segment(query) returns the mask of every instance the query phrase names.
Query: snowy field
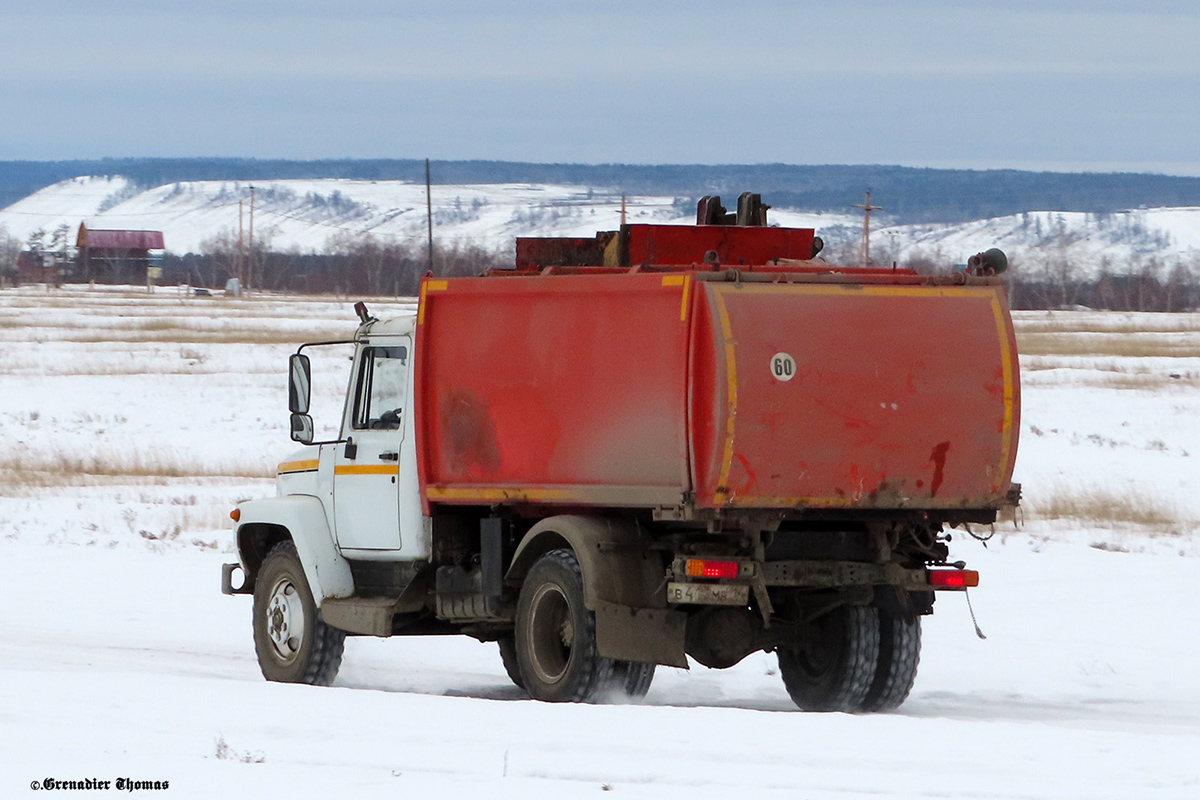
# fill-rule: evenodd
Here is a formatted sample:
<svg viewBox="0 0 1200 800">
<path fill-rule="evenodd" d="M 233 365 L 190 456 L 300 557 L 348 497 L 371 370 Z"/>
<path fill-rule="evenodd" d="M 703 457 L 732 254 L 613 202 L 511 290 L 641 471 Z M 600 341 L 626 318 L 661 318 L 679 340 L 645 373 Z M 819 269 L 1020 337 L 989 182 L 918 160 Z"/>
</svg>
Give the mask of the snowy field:
<svg viewBox="0 0 1200 800">
<path fill-rule="evenodd" d="M 0 291 L 0 582 L 7 610 L 0 620 L 0 798 L 35 796 L 30 783 L 47 779 L 169 781 L 164 797 L 675 798 L 1200 798 L 1200 605 L 1193 594 L 1200 571 L 1200 316 L 1041 312 L 1017 315 L 1024 388 L 1018 479 L 1026 491 L 1022 526 L 999 525 L 987 546 L 956 534 L 953 552 L 983 574 L 972 600 L 986 640 L 977 639 L 962 596 L 944 596 L 926 625 L 921 671 L 911 697 L 895 714 L 806 714 L 794 710 L 770 655 L 756 654 L 729 671 L 661 669 L 644 703 L 626 706 L 548 705 L 525 700 L 504 675 L 495 647 L 463 639 L 350 639 L 341 673 L 332 689 L 267 684 L 257 670 L 250 631 L 250 599 L 219 594 L 219 564 L 233 558 L 228 512 L 239 499 L 271 494 L 273 466 L 294 447 L 286 435 L 285 357 L 300 341 L 344 337 L 354 330 L 353 299 L 276 297 L 198 298 L 174 291 L 27 288 Z M 368 302 L 379 317 L 411 306 L 402 299 Z M 319 401 L 333 403 L 341 387 L 318 385 Z"/>
</svg>

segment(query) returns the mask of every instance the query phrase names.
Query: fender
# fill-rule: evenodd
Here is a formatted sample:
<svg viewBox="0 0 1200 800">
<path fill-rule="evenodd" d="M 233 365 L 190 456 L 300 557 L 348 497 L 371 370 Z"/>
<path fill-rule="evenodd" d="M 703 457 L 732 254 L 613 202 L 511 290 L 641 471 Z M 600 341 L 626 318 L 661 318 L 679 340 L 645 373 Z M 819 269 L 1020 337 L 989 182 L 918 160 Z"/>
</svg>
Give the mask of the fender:
<svg viewBox="0 0 1200 800">
<path fill-rule="evenodd" d="M 687 667 L 684 642 L 686 614 L 667 608 L 665 570 L 660 556 L 645 546 L 635 525 L 621 520 L 580 516 L 555 516 L 540 521 L 527 533 L 518 546 L 506 576 L 506 582 L 520 584 L 538 557 L 551 550 L 566 547 L 575 553 L 582 571 L 585 606 L 596 614 L 597 651 L 603 657 Z"/>
<path fill-rule="evenodd" d="M 282 534 L 291 538 L 295 545 L 318 608 L 324 599 L 351 597 L 354 593 L 354 583 L 349 563 L 338 551 L 328 524 L 324 506 L 318 498 L 307 495 L 289 495 L 248 501 L 238 505 L 241 512 L 236 535 L 242 566 L 248 576 L 255 576 L 264 553 L 255 555 L 252 544 L 254 534 L 283 528 Z"/>
</svg>

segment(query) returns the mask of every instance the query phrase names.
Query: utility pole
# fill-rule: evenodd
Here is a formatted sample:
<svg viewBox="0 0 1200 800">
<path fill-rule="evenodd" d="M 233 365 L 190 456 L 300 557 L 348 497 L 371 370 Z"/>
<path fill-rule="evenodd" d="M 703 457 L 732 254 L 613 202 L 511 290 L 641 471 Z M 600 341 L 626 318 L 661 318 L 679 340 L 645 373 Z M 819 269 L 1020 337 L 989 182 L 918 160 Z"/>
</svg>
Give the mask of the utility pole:
<svg viewBox="0 0 1200 800">
<path fill-rule="evenodd" d="M 626 224 L 626 217 L 627 213 L 626 206 L 626 196 L 623 192 L 621 200 L 620 217 L 620 225 L 623 226 Z"/>
<path fill-rule="evenodd" d="M 237 276 L 240 284 L 244 287 L 243 260 L 243 202 L 239 200 L 239 230 L 237 248 Z"/>
<path fill-rule="evenodd" d="M 870 264 L 870 218 L 871 211 L 883 210 L 881 207 L 871 205 L 871 194 L 869 190 L 865 194 L 865 199 L 863 204 L 856 204 L 852 207 L 863 210 L 864 214 L 864 219 L 861 243 L 861 262 L 860 266 L 867 268 Z"/>
<path fill-rule="evenodd" d="M 249 251 L 250 279 L 253 280 L 255 255 L 254 254 L 254 228 L 255 188 L 251 184 L 250 189 L 249 233 L 248 235 L 249 243 Z M 249 288 L 250 281 L 247 281 L 245 288 Z"/>
<path fill-rule="evenodd" d="M 433 243 L 431 193 L 431 182 L 430 161 L 427 157 L 425 161 L 427 199 L 428 252 L 428 269 L 431 274 L 433 271 Z"/>
</svg>

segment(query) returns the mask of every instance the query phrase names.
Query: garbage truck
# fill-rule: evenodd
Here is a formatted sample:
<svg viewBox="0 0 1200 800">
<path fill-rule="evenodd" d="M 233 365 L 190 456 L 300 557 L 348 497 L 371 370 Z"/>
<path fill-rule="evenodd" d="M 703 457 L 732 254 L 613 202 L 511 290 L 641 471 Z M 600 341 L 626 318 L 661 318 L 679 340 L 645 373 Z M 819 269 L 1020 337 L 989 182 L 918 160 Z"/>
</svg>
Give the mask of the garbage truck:
<svg viewBox="0 0 1200 800">
<path fill-rule="evenodd" d="M 278 464 L 277 496 L 241 502 L 233 512 L 238 562 L 223 565 L 222 590 L 253 596 L 253 637 L 261 670 L 267 680 L 327 685 L 337 676 L 346 636 L 464 635 L 496 644 L 508 676 L 534 700 L 592 702 L 645 696 L 658 666 L 728 668 L 754 652 L 775 652 L 786 693 L 803 710 L 856 712 L 893 710 L 907 698 L 919 667 L 922 617 L 932 614 L 937 596 L 978 586 L 979 574 L 950 557 L 952 532 L 990 523 L 1019 502 L 1020 486 L 1012 482 L 1020 411 L 1018 362 L 999 249 L 972 256 L 965 270 L 930 276 L 894 266 L 842 267 L 823 261 L 814 230 L 768 226 L 762 198 L 747 192 L 729 214 L 714 196 L 700 200 L 696 225 L 629 224 L 587 238 L 518 238 L 514 265 L 469 277 L 424 277 L 415 312 L 381 321 L 359 302 L 348 389 L 336 433 L 318 442 L 311 412 L 312 352 L 331 343 L 304 343 L 289 360 L 290 431 L 302 448 Z"/>
</svg>

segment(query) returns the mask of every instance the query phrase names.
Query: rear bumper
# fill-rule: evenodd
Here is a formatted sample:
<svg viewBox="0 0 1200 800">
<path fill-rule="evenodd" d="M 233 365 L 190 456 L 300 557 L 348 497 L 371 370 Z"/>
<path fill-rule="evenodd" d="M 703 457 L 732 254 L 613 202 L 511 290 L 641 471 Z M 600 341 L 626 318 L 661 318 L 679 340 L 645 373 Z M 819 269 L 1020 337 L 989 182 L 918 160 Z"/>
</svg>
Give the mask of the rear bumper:
<svg viewBox="0 0 1200 800">
<path fill-rule="evenodd" d="M 979 584 L 979 572 L 963 569 L 958 565 L 912 569 L 889 563 L 885 564 L 844 561 L 805 561 L 799 560 L 759 562 L 750 559 L 732 558 L 718 559 L 723 564 L 737 565 L 737 577 L 728 579 L 690 577 L 686 568 L 689 558 L 679 557 L 673 563 L 672 578 L 667 584 L 668 604 L 732 605 L 745 606 L 752 588 L 797 588 L 823 590 L 841 590 L 868 587 L 891 586 L 905 592 L 964 591 Z"/>
</svg>

